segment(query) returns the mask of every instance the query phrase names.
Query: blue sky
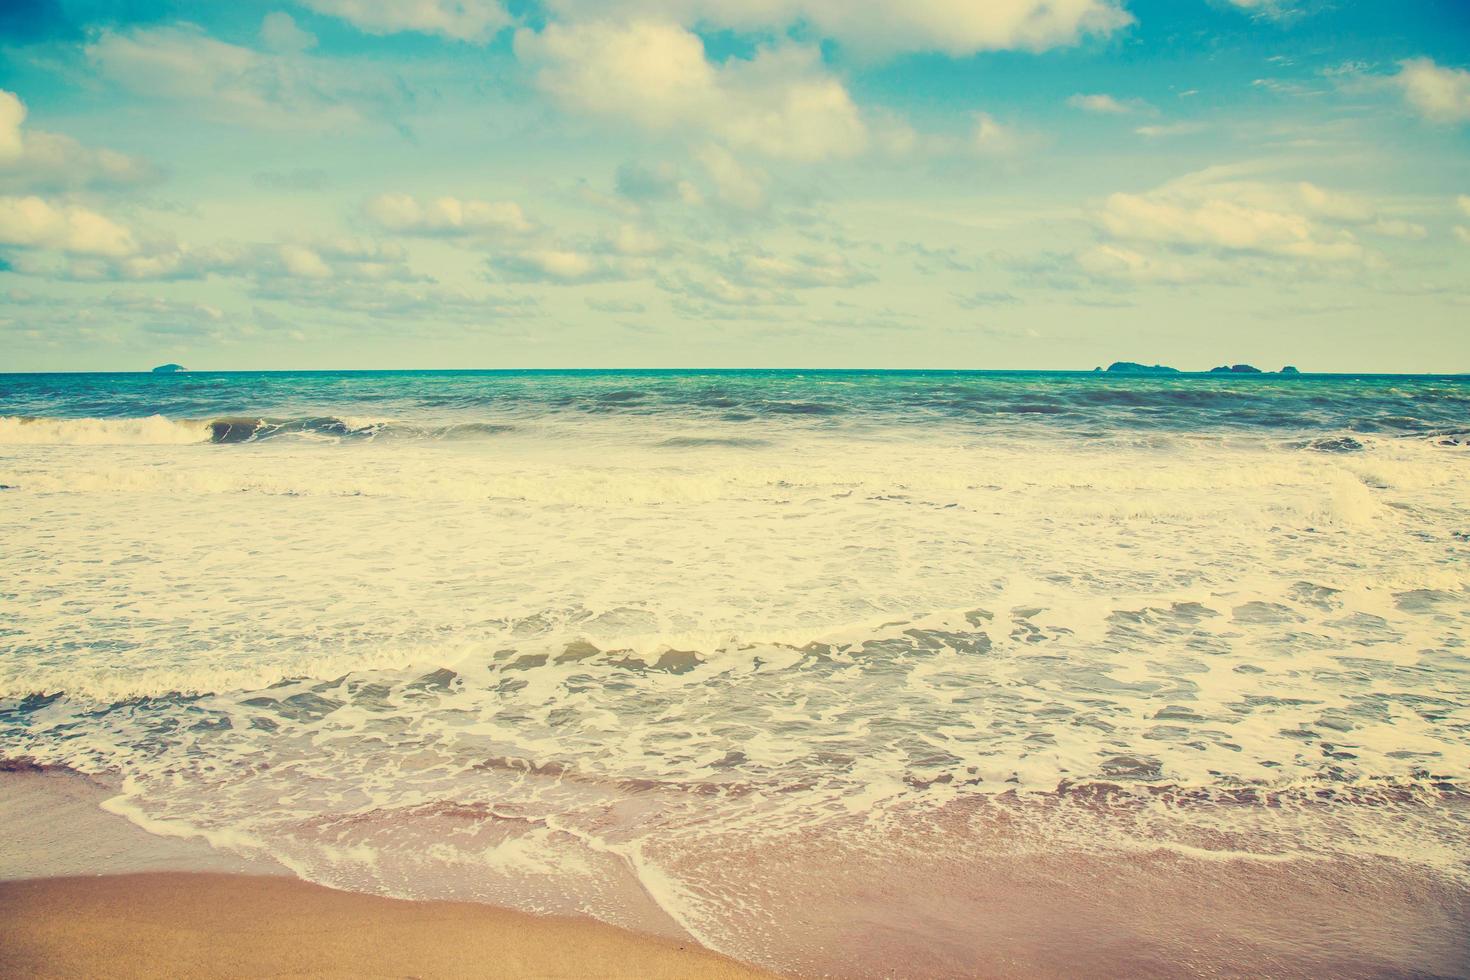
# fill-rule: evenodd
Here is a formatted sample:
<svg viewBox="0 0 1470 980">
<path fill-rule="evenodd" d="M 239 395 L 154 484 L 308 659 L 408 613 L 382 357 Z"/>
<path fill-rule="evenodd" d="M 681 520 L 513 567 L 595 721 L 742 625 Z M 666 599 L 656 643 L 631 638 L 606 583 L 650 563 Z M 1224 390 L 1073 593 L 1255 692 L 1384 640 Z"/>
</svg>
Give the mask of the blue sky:
<svg viewBox="0 0 1470 980">
<path fill-rule="evenodd" d="M 903 4 L 837 0 L 310 0 L 220 5 L 89 0 L 7 0 L 0 20 L 0 370 L 130 370 L 173 359 L 194 368 L 736 366 L 1083 368 L 1123 358 L 1201 368 L 1235 360 L 1321 370 L 1470 371 L 1470 5 L 1460 0 L 909 0 Z"/>
</svg>

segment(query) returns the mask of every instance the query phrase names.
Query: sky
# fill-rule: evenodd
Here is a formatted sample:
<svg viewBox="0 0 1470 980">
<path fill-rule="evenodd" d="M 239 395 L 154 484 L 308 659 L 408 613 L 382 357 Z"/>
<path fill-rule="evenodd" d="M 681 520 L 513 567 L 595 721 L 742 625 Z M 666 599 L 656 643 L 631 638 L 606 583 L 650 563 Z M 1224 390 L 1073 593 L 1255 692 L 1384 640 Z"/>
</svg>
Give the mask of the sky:
<svg viewBox="0 0 1470 980">
<path fill-rule="evenodd" d="M 145 0 L 5 0 L 0 5 L 0 371 L 137 370 L 172 360 L 193 369 L 633 367 L 1088 368 L 1124 359 L 1199 369 L 1237 361 L 1321 371 L 1470 372 L 1470 1 L 1440 0 L 277 0 L 207 4 Z"/>
</svg>

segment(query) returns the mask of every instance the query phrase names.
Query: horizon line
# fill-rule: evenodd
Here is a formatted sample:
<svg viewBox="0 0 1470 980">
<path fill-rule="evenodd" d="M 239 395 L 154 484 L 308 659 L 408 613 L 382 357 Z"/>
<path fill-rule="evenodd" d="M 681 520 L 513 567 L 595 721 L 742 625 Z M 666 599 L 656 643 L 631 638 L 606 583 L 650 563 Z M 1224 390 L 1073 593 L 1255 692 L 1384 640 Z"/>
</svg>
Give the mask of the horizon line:
<svg viewBox="0 0 1470 980">
<path fill-rule="evenodd" d="M 204 375 L 225 374 L 418 374 L 441 373 L 478 374 L 545 373 L 728 373 L 751 372 L 776 373 L 798 372 L 888 374 L 1026 374 L 1040 373 L 1140 377 L 1190 376 L 1243 378 L 1262 377 L 1419 377 L 1470 378 L 1470 369 L 1458 371 L 1385 371 L 1363 370 L 1313 371 L 1301 370 L 1285 373 L 1279 370 L 1259 370 L 1242 372 L 1201 369 L 1168 368 L 1164 370 L 1110 371 L 1100 366 L 1092 368 L 989 368 L 917 367 L 913 368 L 781 366 L 773 367 L 722 367 L 700 366 L 658 367 L 645 366 L 600 367 L 556 366 L 552 367 L 332 368 L 185 369 L 173 372 L 158 372 L 152 368 L 73 370 L 0 371 L 0 377 L 17 377 L 39 375 L 139 375 L 170 377 L 180 374 Z"/>
</svg>

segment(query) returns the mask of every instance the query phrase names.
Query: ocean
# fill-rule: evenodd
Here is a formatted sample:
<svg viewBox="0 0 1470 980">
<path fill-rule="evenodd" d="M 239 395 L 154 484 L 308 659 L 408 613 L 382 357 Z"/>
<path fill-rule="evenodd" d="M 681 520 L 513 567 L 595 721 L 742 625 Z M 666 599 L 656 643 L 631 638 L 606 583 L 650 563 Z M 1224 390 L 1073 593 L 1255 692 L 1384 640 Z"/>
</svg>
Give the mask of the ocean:
<svg viewBox="0 0 1470 980">
<path fill-rule="evenodd" d="M 312 882 L 409 898 L 466 898 L 676 935 L 775 969 L 846 975 L 980 970 L 1009 935 L 1025 966 L 1046 963 L 1041 929 L 1072 954 L 1100 937 L 1127 936 L 1178 965 L 1262 943 L 1286 907 L 1308 916 L 1401 907 L 1440 924 L 1393 924 L 1402 946 L 1443 947 L 1451 968 L 1470 904 L 1470 378 L 1419 376 L 1140 376 L 1055 372 L 628 371 L 443 371 L 0 375 L 0 758 L 91 773 L 116 788 L 108 808 L 151 830 L 271 859 Z M 1202 906 L 1188 879 L 1223 882 L 1239 923 L 1188 934 Z M 1281 939 L 1256 965 L 1327 964 Z M 1070 912 L 1061 923 L 1024 910 L 1027 894 Z M 1382 939 L 1384 968 L 1408 969 L 1413 954 Z"/>
</svg>

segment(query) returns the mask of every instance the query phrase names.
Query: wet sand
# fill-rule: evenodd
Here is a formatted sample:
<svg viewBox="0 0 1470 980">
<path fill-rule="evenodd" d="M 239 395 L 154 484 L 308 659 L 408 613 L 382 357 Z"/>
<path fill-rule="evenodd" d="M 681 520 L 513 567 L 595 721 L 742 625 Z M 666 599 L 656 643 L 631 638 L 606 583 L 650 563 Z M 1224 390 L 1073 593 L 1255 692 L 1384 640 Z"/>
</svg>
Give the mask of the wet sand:
<svg viewBox="0 0 1470 980">
<path fill-rule="evenodd" d="M 161 871 L 194 871 L 259 874 L 289 874 L 288 870 L 272 861 L 262 859 L 250 860 L 212 847 L 198 838 L 166 837 L 148 833 L 121 816 L 102 809 L 102 803 L 116 791 L 96 780 L 71 771 L 30 766 L 13 762 L 0 762 L 0 879 L 89 876 Z"/>
<path fill-rule="evenodd" d="M 113 791 L 96 781 L 74 773 L 10 764 L 0 775 L 0 977 L 176 977 L 311 976 L 740 978 L 770 976 L 684 941 L 643 935 L 588 919 L 536 916 L 476 903 L 402 901 L 329 889 L 298 880 L 277 864 L 218 851 L 200 840 L 151 835 L 99 806 Z"/>
<path fill-rule="evenodd" d="M 722 950 L 794 975 L 862 978 L 967 976 L 1045 978 L 1088 976 L 1470 977 L 1470 893 L 1462 876 L 1368 855 L 1291 859 L 1246 850 L 1251 834 L 1287 817 L 1279 809 L 1245 806 L 1191 848 L 1146 847 L 1147 824 L 1116 828 L 1136 847 L 1097 849 L 1080 844 L 1071 822 L 1125 822 L 1130 814 L 1086 796 L 1054 798 L 1052 820 L 1042 820 L 1041 801 L 964 800 L 875 828 L 859 813 L 834 833 L 712 837 L 697 852 L 667 848 L 653 857 L 682 879 L 728 890 L 748 914 L 731 914 L 717 937 Z M 391 900 L 304 884 L 279 866 L 215 850 L 199 839 L 154 836 L 98 806 L 113 790 L 75 772 L 36 769 L 0 774 L 0 879 L 27 879 L 0 884 L 0 976 L 756 976 L 754 969 L 703 950 L 671 921 L 622 929 L 584 918 L 534 916 L 477 903 Z"/>
<path fill-rule="evenodd" d="M 285 877 L 176 872 L 159 872 L 89 878 L 50 878 L 0 883 L 0 975 L 11 977 L 380 977 L 545 977 L 750 978 L 769 976 L 690 944 L 642 936 L 589 920 L 534 916 L 470 903 L 410 902 L 336 891 Z"/>
</svg>

